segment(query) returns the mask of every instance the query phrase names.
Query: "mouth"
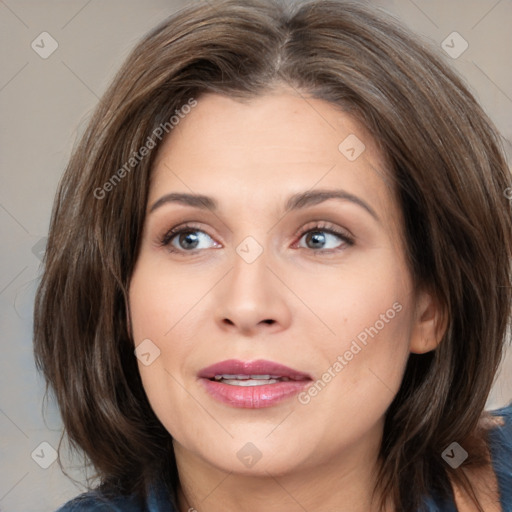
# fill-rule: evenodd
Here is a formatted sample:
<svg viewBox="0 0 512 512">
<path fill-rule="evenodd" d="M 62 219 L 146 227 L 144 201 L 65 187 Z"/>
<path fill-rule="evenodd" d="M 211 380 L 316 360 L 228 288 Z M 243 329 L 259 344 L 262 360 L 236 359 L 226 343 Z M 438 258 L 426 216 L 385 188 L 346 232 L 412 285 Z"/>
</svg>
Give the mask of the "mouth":
<svg viewBox="0 0 512 512">
<path fill-rule="evenodd" d="M 238 360 L 227 360 L 205 368 L 199 372 L 198 376 L 209 395 L 216 400 L 234 407 L 247 408 L 259 408 L 272 406 L 298 393 L 312 381 L 311 376 L 307 374 L 272 361 L 259 360 L 250 362 L 245 362 Z"/>
</svg>

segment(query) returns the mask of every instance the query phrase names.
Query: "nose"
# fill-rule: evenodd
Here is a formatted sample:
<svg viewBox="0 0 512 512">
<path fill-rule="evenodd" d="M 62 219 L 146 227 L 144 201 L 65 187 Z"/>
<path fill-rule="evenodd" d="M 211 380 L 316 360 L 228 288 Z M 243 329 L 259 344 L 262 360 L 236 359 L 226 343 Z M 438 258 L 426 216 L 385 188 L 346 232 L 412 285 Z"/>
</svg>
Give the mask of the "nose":
<svg viewBox="0 0 512 512">
<path fill-rule="evenodd" d="M 291 315 L 289 299 L 293 294 L 286 287 L 286 281 L 272 262 L 264 249 L 261 254 L 250 263 L 236 252 L 233 259 L 233 266 L 217 290 L 216 305 L 216 322 L 222 330 L 233 333 L 237 332 L 246 336 L 275 333 L 288 328 L 291 321 Z"/>
</svg>

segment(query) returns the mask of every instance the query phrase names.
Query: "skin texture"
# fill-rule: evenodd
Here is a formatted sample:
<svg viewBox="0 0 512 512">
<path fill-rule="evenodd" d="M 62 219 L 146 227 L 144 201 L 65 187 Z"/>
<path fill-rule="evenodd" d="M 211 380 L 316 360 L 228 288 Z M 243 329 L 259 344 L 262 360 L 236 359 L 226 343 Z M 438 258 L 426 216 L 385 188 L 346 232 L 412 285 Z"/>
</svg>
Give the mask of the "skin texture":
<svg viewBox="0 0 512 512">
<path fill-rule="evenodd" d="M 284 88 L 245 102 L 214 94 L 199 96 L 197 105 L 165 139 L 154 167 L 141 249 L 132 278 L 129 295 L 131 323 L 135 346 L 149 338 L 161 353 L 148 367 L 139 362 L 140 375 L 152 408 L 173 437 L 181 484 L 180 511 L 193 507 L 200 512 L 233 510 L 366 512 L 377 509 L 369 500 L 382 434 L 384 414 L 398 391 L 409 353 L 434 350 L 442 336 L 441 316 L 434 298 L 414 286 L 405 261 L 401 217 L 384 159 L 370 136 L 358 122 L 325 101 L 305 97 Z M 270 359 L 311 375 L 317 381 L 350 347 L 357 335 L 377 322 L 396 302 L 402 307 L 306 405 L 294 397 L 266 409 L 242 409 L 218 402 L 206 393 L 197 376 L 200 369 L 225 359 Z M 364 200 L 375 212 L 379 220 L 352 201 L 332 199 L 301 210 L 285 212 L 284 205 L 289 195 L 313 189 L 342 189 Z M 220 208 L 215 212 L 169 202 L 148 213 L 153 203 L 170 192 L 199 193 L 216 198 Z M 197 223 L 199 246 L 193 252 L 178 234 L 167 248 L 160 242 L 169 229 L 187 222 Z M 308 234 L 321 220 L 352 235 L 353 245 L 325 232 L 325 245 L 315 245 Z M 360 156 L 351 162 L 337 147 L 351 133 L 366 145 Z M 250 235 L 264 250 L 250 265 L 235 250 Z M 247 468 L 236 455 L 247 442 L 255 445 L 262 458 Z"/>
</svg>

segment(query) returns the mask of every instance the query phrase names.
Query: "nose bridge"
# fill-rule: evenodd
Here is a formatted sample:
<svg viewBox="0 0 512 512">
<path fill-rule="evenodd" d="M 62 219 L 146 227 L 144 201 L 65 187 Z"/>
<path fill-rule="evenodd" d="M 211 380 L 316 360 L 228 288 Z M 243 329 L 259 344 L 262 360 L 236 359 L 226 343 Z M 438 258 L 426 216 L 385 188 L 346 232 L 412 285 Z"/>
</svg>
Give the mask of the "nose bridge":
<svg viewBox="0 0 512 512">
<path fill-rule="evenodd" d="M 278 324 L 282 327 L 289 322 L 289 314 L 285 299 L 282 294 L 283 290 L 278 289 L 282 286 L 267 266 L 272 267 L 272 256 L 271 251 L 267 249 L 265 240 L 270 239 L 260 240 L 266 235 L 261 233 L 247 236 L 234 248 L 231 271 L 226 277 L 226 281 L 218 298 L 217 319 L 224 325 L 228 324 L 248 333 L 261 325 Z"/>
<path fill-rule="evenodd" d="M 262 239 L 263 235 L 247 235 L 235 248 L 235 253 L 233 259 L 233 270 L 230 277 L 231 283 L 231 287 L 236 294 L 251 300 L 256 300 L 255 294 L 265 293 L 265 289 L 273 285 L 269 282 L 270 273 L 267 267 L 269 258 L 268 244 Z"/>
</svg>

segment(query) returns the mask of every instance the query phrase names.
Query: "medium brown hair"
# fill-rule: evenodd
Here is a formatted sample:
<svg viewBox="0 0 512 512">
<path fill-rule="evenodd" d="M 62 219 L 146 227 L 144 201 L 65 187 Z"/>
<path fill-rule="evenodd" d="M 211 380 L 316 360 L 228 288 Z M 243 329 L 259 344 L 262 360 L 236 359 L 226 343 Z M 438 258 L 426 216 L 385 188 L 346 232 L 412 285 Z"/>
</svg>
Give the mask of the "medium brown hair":
<svg viewBox="0 0 512 512">
<path fill-rule="evenodd" d="M 448 320 L 446 333 L 437 349 L 422 355 L 410 354 L 400 390 L 386 414 L 378 480 L 383 496 L 391 497 L 400 511 L 415 511 L 429 491 L 436 489 L 440 496 L 449 496 L 451 479 L 471 492 L 471 485 L 461 468 L 483 465 L 486 432 L 478 426 L 502 355 L 510 313 L 511 291 L 510 259 L 512 244 L 511 209 L 505 193 L 511 183 L 499 135 L 462 81 L 428 45 L 389 17 L 359 3 L 331 0 L 296 3 L 291 8 L 273 0 L 226 1 L 190 7 L 170 17 L 147 35 L 131 53 L 100 102 L 64 173 L 54 204 L 42 279 L 35 300 L 34 337 L 36 363 L 56 397 L 71 446 L 87 455 L 105 489 L 145 497 L 150 483 L 159 475 L 176 487 L 177 477 L 171 437 L 153 413 L 142 387 L 127 317 L 128 289 L 140 244 L 151 170 L 159 145 L 114 182 L 110 180 L 178 108 L 207 91 L 238 98 L 253 98 L 285 83 L 305 96 L 326 100 L 364 123 L 386 156 L 404 221 L 403 231 L 411 275 L 417 288 L 426 287 L 436 295 Z M 455 440 L 470 454 L 457 471 L 442 461 L 441 452 Z M 96 192 L 110 182 L 107 193 Z"/>
</svg>

